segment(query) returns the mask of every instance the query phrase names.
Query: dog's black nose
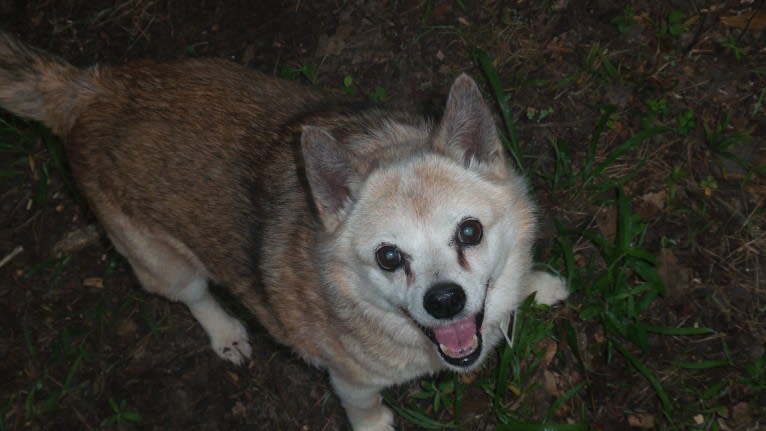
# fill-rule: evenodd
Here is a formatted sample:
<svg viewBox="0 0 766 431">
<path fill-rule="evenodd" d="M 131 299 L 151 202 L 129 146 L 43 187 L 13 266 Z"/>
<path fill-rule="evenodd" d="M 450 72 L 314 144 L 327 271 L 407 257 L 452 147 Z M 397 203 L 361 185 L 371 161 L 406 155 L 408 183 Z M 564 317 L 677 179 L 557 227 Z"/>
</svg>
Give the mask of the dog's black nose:
<svg viewBox="0 0 766 431">
<path fill-rule="evenodd" d="M 462 287 L 454 283 L 438 283 L 431 287 L 426 293 L 424 297 L 424 307 L 429 314 L 438 319 L 445 319 L 453 317 L 463 310 L 466 302 L 466 296 Z"/>
</svg>

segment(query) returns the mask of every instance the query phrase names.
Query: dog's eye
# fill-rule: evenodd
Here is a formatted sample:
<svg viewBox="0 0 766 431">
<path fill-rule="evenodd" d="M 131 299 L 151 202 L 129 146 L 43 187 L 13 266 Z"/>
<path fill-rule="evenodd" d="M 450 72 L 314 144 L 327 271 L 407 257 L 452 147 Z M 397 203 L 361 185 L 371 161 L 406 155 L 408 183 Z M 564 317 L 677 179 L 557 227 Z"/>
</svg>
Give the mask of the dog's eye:
<svg viewBox="0 0 766 431">
<path fill-rule="evenodd" d="M 389 271 L 394 271 L 402 265 L 404 259 L 402 253 L 396 246 L 384 244 L 377 249 L 375 255 L 377 263 L 382 270 Z"/>
<path fill-rule="evenodd" d="M 462 221 L 458 227 L 456 235 L 457 241 L 461 246 L 477 245 L 482 239 L 483 232 L 481 223 L 476 219 L 467 219 Z"/>
</svg>

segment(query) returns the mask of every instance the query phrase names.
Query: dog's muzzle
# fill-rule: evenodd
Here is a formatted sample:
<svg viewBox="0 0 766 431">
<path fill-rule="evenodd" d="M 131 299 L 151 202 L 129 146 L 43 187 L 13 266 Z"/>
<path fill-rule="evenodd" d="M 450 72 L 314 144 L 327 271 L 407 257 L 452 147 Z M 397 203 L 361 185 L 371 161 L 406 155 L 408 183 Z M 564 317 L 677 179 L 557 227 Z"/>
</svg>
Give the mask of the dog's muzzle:
<svg viewBox="0 0 766 431">
<path fill-rule="evenodd" d="M 483 319 L 483 311 L 463 319 L 454 321 L 449 321 L 463 311 L 466 301 L 466 296 L 462 287 L 454 283 L 440 283 L 431 287 L 424 296 L 423 306 L 430 315 L 441 320 L 445 320 L 444 324 L 428 328 L 422 327 L 425 334 L 436 345 L 441 356 L 448 364 L 459 367 L 469 367 L 480 357 L 482 348 L 481 326 Z"/>
</svg>

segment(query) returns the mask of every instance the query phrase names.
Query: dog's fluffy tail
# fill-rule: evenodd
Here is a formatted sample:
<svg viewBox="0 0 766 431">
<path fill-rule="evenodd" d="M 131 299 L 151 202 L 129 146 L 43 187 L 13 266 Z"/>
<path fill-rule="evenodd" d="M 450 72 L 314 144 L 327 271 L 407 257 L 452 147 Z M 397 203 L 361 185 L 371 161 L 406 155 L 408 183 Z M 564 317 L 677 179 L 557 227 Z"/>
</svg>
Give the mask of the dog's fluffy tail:
<svg viewBox="0 0 766 431">
<path fill-rule="evenodd" d="M 60 135 L 68 133 L 82 109 L 96 92 L 92 78 L 94 73 L 98 73 L 96 69 L 81 70 L 51 54 L 25 45 L 9 35 L 0 32 L 0 107 L 20 116 L 39 121 Z"/>
</svg>

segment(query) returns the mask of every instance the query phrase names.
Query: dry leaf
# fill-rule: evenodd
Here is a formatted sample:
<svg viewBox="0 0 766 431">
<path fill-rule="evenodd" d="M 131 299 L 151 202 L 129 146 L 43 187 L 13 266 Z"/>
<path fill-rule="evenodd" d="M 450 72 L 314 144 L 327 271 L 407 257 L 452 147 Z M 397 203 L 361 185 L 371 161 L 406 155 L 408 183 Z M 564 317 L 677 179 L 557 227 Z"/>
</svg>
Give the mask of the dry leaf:
<svg viewBox="0 0 766 431">
<path fill-rule="evenodd" d="M 90 278 L 85 278 L 82 282 L 83 286 L 93 288 L 98 288 L 100 289 L 104 287 L 103 280 L 102 278 L 96 277 L 88 277 Z"/>
<path fill-rule="evenodd" d="M 232 415 L 236 417 L 245 417 L 246 413 L 247 410 L 245 406 L 241 401 L 237 401 L 233 407 L 232 408 Z"/>
<path fill-rule="evenodd" d="M 739 402 L 730 408 L 730 416 L 733 421 L 733 427 L 736 429 L 745 429 L 747 425 L 753 423 L 754 418 L 753 416 L 753 412 L 750 406 L 747 402 Z"/>
<path fill-rule="evenodd" d="M 471 373 L 460 374 L 459 376 L 461 383 L 466 384 L 470 384 L 474 382 L 477 378 L 478 376 L 476 372 L 469 372 Z"/>
<path fill-rule="evenodd" d="M 80 250 L 98 241 L 99 237 L 98 230 L 95 225 L 91 225 L 76 229 L 65 234 L 64 237 L 55 244 L 52 249 L 52 254 L 55 256 L 68 255 Z"/>
<path fill-rule="evenodd" d="M 725 26 L 741 29 L 763 30 L 766 26 L 766 11 L 759 10 L 734 16 L 721 17 L 721 21 Z"/>
<path fill-rule="evenodd" d="M 689 269 L 680 264 L 672 249 L 666 248 L 661 248 L 658 259 L 658 274 L 663 283 L 666 290 L 666 295 L 671 298 L 683 298 L 688 291 L 687 287 L 690 278 Z"/>
<path fill-rule="evenodd" d="M 551 339 L 546 339 L 543 341 L 546 350 L 541 363 L 541 366 L 546 368 L 550 365 L 556 354 L 558 349 L 558 344 Z"/>
<path fill-rule="evenodd" d="M 654 416 L 648 413 L 633 413 L 628 415 L 627 419 L 630 426 L 641 429 L 651 429 L 655 428 L 655 420 Z"/>
<path fill-rule="evenodd" d="M 616 237 L 617 231 L 617 219 L 618 221 L 617 205 L 603 208 L 597 213 L 596 218 L 597 227 L 601 235 L 611 241 Z"/>
<path fill-rule="evenodd" d="M 719 418 L 717 422 L 718 424 L 719 429 L 723 431 L 734 431 L 731 427 L 730 428 L 726 422 L 725 422 L 723 418 Z"/>
<path fill-rule="evenodd" d="M 603 344 L 605 341 L 605 335 L 602 327 L 598 327 L 594 333 L 593 336 L 595 342 L 599 344 Z"/>
<path fill-rule="evenodd" d="M 117 330 L 117 334 L 123 337 L 130 336 L 136 333 L 137 327 L 136 323 L 130 319 L 123 319 L 118 325 Z"/>
<path fill-rule="evenodd" d="M 548 370 L 544 370 L 543 375 L 543 387 L 546 392 L 550 395 L 554 397 L 560 397 L 560 392 L 558 388 L 558 378 L 557 374 L 553 372 Z"/>
<path fill-rule="evenodd" d="M 647 193 L 642 196 L 642 200 L 658 209 L 662 209 L 664 208 L 667 196 L 667 191 L 663 190 L 653 193 Z"/>
</svg>

